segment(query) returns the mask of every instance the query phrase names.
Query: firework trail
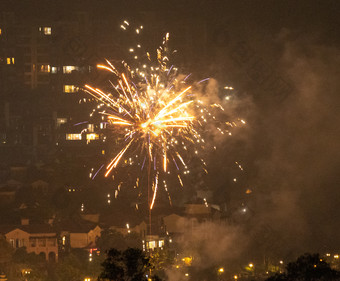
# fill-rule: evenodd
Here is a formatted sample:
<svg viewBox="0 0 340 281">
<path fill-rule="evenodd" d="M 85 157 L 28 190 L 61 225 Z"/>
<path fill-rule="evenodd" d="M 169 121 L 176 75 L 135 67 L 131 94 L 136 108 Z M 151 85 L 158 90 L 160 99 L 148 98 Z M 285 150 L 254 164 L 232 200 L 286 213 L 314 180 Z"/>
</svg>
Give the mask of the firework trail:
<svg viewBox="0 0 340 281">
<path fill-rule="evenodd" d="M 115 79 L 111 84 L 111 91 L 105 91 L 87 84 L 82 90 L 94 97 L 100 104 L 99 111 L 110 127 L 121 141 L 121 149 L 106 166 L 105 177 L 110 176 L 123 160 L 131 154 L 135 154 L 139 161 L 137 164 L 141 166 L 141 171 L 147 170 L 148 176 L 152 181 L 151 185 L 153 194 L 149 203 L 149 208 L 153 209 L 159 185 L 159 178 L 171 173 L 177 174 L 179 184 L 183 186 L 181 175 L 189 172 L 184 155 L 193 154 L 199 156 L 198 151 L 205 148 L 205 139 L 200 135 L 201 127 L 212 119 L 217 119 L 211 114 L 210 109 L 224 110 L 220 104 L 204 105 L 203 101 L 199 99 L 195 92 L 199 84 L 208 80 L 208 78 L 192 84 L 188 84 L 190 74 L 182 79 L 177 68 L 170 64 L 168 45 L 169 34 L 166 34 L 161 45 L 157 50 L 156 58 L 153 63 L 150 53 L 146 52 L 145 56 L 148 62 L 138 67 L 133 68 L 123 61 L 124 71 L 120 72 L 108 59 L 105 64 L 97 64 L 98 68 L 112 73 Z M 134 48 L 130 48 L 129 51 L 135 60 L 139 60 Z M 171 202 L 170 194 L 164 179 L 164 188 Z M 129 25 L 126 21 L 120 26 L 124 30 L 128 29 Z M 203 170 L 207 173 L 204 160 L 200 159 L 203 166 Z M 136 31 L 138 35 L 144 27 L 140 26 Z M 218 127 L 219 132 L 223 134 L 225 130 Z M 136 186 L 138 187 L 139 177 L 136 176 Z M 137 48 L 142 47 L 138 43 Z"/>
</svg>

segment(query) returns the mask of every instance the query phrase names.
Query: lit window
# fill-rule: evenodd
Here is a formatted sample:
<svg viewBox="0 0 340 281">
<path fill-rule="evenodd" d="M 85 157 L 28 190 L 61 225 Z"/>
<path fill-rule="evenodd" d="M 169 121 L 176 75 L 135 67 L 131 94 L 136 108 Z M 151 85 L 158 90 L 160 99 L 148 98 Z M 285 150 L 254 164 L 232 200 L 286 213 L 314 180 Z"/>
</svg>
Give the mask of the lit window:
<svg viewBox="0 0 340 281">
<path fill-rule="evenodd" d="M 147 241 L 148 247 L 148 249 L 155 249 L 156 247 L 156 241 L 149 241 L 148 243 Z"/>
<path fill-rule="evenodd" d="M 75 66 L 63 66 L 63 73 L 65 74 L 69 74 L 73 72 L 74 71 L 78 71 L 79 69 L 79 67 Z"/>
<path fill-rule="evenodd" d="M 88 124 L 88 125 L 87 129 L 88 127 L 88 132 L 92 132 L 90 133 L 94 132 L 94 124 Z"/>
<path fill-rule="evenodd" d="M 52 31 L 51 27 L 39 27 L 39 31 L 45 35 L 51 35 Z"/>
<path fill-rule="evenodd" d="M 102 122 L 100 124 L 100 129 L 105 129 L 106 128 L 106 124 L 108 123 Z"/>
<path fill-rule="evenodd" d="M 67 123 L 67 118 L 57 118 L 57 125 L 58 127 L 63 124 Z"/>
<path fill-rule="evenodd" d="M 44 27 L 43 31 L 45 35 L 51 35 L 51 27 Z"/>
<path fill-rule="evenodd" d="M 66 134 L 66 140 L 81 140 L 82 138 L 81 134 Z"/>
<path fill-rule="evenodd" d="M 73 93 L 77 92 L 78 88 L 76 86 L 72 85 L 64 85 L 64 92 L 67 93 Z"/>
<path fill-rule="evenodd" d="M 2 29 L 0 27 L 0 35 L 2 35 Z"/>
<path fill-rule="evenodd" d="M 54 66 L 52 66 L 51 69 L 51 73 L 56 74 L 58 72 L 58 68 Z"/>
<path fill-rule="evenodd" d="M 98 140 L 99 139 L 99 135 L 94 133 L 90 133 L 92 134 L 87 134 L 86 137 L 87 140 Z"/>
<path fill-rule="evenodd" d="M 40 67 L 40 72 L 49 73 L 50 71 L 50 65 L 46 64 L 42 65 Z"/>
<path fill-rule="evenodd" d="M 158 243 L 159 248 L 163 247 L 164 245 L 164 240 L 159 240 Z"/>
<path fill-rule="evenodd" d="M 12 247 L 14 248 L 15 246 L 15 240 L 13 239 L 9 239 L 9 241 Z"/>
<path fill-rule="evenodd" d="M 14 57 L 7 57 L 7 65 L 15 64 L 15 60 Z"/>
</svg>

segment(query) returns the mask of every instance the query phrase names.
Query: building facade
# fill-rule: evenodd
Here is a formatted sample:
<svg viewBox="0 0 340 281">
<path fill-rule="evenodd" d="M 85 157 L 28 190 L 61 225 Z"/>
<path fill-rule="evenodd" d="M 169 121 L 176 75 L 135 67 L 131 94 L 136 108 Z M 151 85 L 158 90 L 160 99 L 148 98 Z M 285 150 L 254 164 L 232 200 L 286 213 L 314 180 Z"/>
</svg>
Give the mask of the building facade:
<svg viewBox="0 0 340 281">
<path fill-rule="evenodd" d="M 25 247 L 28 254 L 29 253 L 34 253 L 38 255 L 42 255 L 46 260 L 53 262 L 58 260 L 58 255 L 57 234 L 47 225 L 21 225 L 23 226 L 13 227 L 5 233 L 3 233 L 7 240 L 14 249 Z"/>
</svg>

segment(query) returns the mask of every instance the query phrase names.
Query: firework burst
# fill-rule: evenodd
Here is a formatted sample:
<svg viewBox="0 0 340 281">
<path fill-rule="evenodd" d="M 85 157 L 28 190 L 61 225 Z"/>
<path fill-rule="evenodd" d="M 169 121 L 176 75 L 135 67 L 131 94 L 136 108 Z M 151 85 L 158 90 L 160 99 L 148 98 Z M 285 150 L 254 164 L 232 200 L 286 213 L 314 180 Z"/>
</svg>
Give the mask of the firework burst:
<svg viewBox="0 0 340 281">
<path fill-rule="evenodd" d="M 153 63 L 150 54 L 146 52 L 148 63 L 139 68 L 132 68 L 123 61 L 125 71 L 120 72 L 108 59 L 105 64 L 96 65 L 98 68 L 112 73 L 115 78 L 111 84 L 111 91 L 107 92 L 86 84 L 83 90 L 95 98 L 100 104 L 100 113 L 106 120 L 110 127 L 121 141 L 121 149 L 112 158 L 106 166 L 105 177 L 109 177 L 125 158 L 137 151 L 138 159 L 138 165 L 147 172 L 152 193 L 149 199 L 149 208 L 152 209 L 154 205 L 160 180 L 163 175 L 173 173 L 177 176 L 179 184 L 183 186 L 181 175 L 189 172 L 183 153 L 187 154 L 190 146 L 192 151 L 200 160 L 203 166 L 203 170 L 207 173 L 204 160 L 199 157 L 198 151 L 205 147 L 205 140 L 200 133 L 200 129 L 203 124 L 209 122 L 209 118 L 217 119 L 210 113 L 210 109 L 224 110 L 220 104 L 214 104 L 205 106 L 195 93 L 198 84 L 208 80 L 204 79 L 197 83 L 190 84 L 187 82 L 189 75 L 185 77 L 178 74 L 178 69 L 169 63 L 167 43 L 169 36 L 168 34 L 164 37 L 162 45 L 157 49 L 156 59 Z M 169 194 L 165 179 L 163 183 L 171 204 L 171 198 Z M 139 183 L 139 176 L 136 174 L 136 187 Z M 124 22 L 121 28 L 126 29 L 128 25 Z M 222 133 L 226 132 L 222 128 L 217 128 Z M 135 31 L 139 33 L 142 27 Z M 135 52 L 131 47 L 130 52 Z"/>
</svg>

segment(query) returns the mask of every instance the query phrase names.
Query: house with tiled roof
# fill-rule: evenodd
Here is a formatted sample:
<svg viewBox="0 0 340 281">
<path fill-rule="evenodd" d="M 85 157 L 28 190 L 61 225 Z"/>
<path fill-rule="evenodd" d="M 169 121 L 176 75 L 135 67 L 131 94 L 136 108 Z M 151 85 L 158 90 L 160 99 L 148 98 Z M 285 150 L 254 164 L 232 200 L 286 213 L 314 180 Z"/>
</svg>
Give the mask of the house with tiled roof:
<svg viewBox="0 0 340 281">
<path fill-rule="evenodd" d="M 78 219 L 79 220 L 73 220 L 69 219 L 71 220 L 66 220 L 61 223 L 60 228 L 60 234 L 63 247 L 67 244 L 72 248 L 80 248 L 91 249 L 96 247 L 96 240 L 100 237 L 102 229 L 98 224 Z"/>
<path fill-rule="evenodd" d="M 44 256 L 46 260 L 51 261 L 58 261 L 58 255 L 57 234 L 51 226 L 47 224 L 27 224 L 27 221 L 23 221 L 23 224 L 19 225 L 0 225 L 0 234 L 2 234 L 14 249 L 25 247 L 28 253 L 33 253 Z"/>
</svg>

